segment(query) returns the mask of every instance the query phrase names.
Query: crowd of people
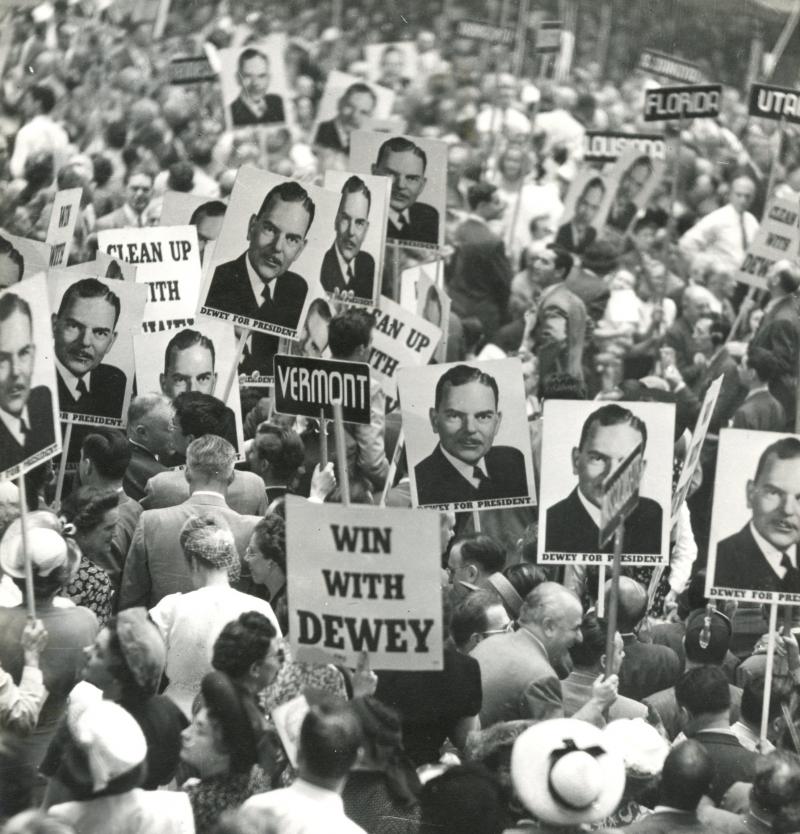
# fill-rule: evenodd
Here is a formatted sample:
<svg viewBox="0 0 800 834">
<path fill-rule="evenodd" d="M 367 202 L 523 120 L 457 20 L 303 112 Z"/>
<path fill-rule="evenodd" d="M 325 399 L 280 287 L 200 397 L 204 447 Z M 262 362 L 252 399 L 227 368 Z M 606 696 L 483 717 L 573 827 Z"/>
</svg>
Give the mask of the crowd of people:
<svg viewBox="0 0 800 834">
<path fill-rule="evenodd" d="M 611 79 L 590 61 L 557 68 L 526 59 L 519 73 L 513 50 L 454 36 L 454 21 L 482 15 L 467 3 L 433 3 L 410 19 L 375 1 L 341 2 L 335 27 L 326 5 L 172 0 L 163 36 L 155 39 L 146 3 L 48 1 L 6 15 L 0 100 L 0 290 L 21 281 L 25 264 L 4 234 L 44 242 L 57 190 L 83 189 L 69 264 L 94 260 L 102 230 L 159 225 L 166 192 L 188 193 L 208 200 L 194 219 L 201 250 L 217 236 L 238 170 L 247 164 L 317 186 L 328 169 L 347 170 L 350 135 L 376 106 L 373 83 L 392 91 L 401 133 L 447 144 L 445 247 L 387 249 L 381 294 L 397 299 L 401 271 L 442 258 L 440 285 L 452 304 L 444 322 L 440 300 L 424 311 L 446 334 L 439 360 L 464 363 L 519 356 L 523 369 L 530 445 L 537 489 L 551 474 L 542 468 L 543 405 L 549 399 L 674 403 L 674 489 L 707 391 L 720 376 L 721 387 L 691 486 L 671 531 L 668 568 L 624 567 L 616 589 L 589 569 L 537 564 L 538 526 L 535 506 L 440 514 L 439 562 L 445 638 L 441 671 L 374 670 L 366 653 L 357 667 L 303 662 L 292 656 L 285 501 L 343 504 L 342 470 L 351 504 L 412 507 L 408 460 L 399 445 L 400 415 L 373 381 L 369 424 L 345 424 L 343 461 L 316 421 L 278 414 L 267 388 L 240 386 L 245 448 L 236 450 L 231 411 L 188 374 L 171 393 L 139 390 L 129 404 L 126 429 L 81 427 L 57 503 L 54 461 L 45 461 L 24 475 L 24 530 L 17 482 L 0 479 L 0 818 L 4 834 L 190 834 L 417 834 L 487 834 L 594 830 L 800 833 L 800 649 L 788 615 L 767 664 L 768 607 L 709 599 L 705 593 L 719 432 L 726 427 L 787 433 L 798 426 L 797 380 L 800 355 L 800 268 L 798 248 L 771 264 L 755 292 L 736 279 L 772 198 L 800 199 L 800 138 L 791 125 L 749 118 L 745 92 L 725 86 L 719 118 L 667 123 L 663 173 L 644 206 L 634 206 L 622 187 L 601 229 L 590 222 L 606 187 L 590 178 L 566 224 L 561 219 L 569 188 L 592 164 L 583 159 L 587 131 L 647 133 L 641 100 L 655 79 L 638 70 Z M 172 58 L 216 54 L 282 33 L 287 84 L 280 97 L 265 93 L 273 55 L 245 48 L 237 69 L 242 92 L 227 115 L 216 80 L 178 86 L 167 81 Z M 311 304 L 299 340 L 305 354 L 369 363 L 374 317 L 334 297 Z M 317 109 L 334 70 L 364 80 L 339 99 L 337 117 L 318 124 Z M 800 531 L 800 495 L 786 492 L 780 522 Z M 774 549 L 782 575 L 798 576 L 800 549 Z M 409 41 L 412 51 L 381 47 L 376 77 L 370 79 L 369 46 Z M 0 350 L 0 387 L 13 384 L 15 357 Z M 487 382 L 468 376 L 442 385 L 446 390 Z M 195 333 L 173 352 L 207 346 Z"/>
</svg>

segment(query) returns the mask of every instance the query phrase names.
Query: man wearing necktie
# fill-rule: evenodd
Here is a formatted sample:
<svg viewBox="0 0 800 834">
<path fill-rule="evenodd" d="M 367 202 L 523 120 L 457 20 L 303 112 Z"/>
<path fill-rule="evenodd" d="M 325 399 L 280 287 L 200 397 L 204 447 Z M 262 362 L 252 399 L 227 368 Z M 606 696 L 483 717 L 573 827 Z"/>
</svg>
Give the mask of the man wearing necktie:
<svg viewBox="0 0 800 834">
<path fill-rule="evenodd" d="M 43 385 L 30 389 L 36 353 L 33 337 L 31 308 L 26 300 L 12 292 L 6 292 L 0 298 L 0 475 L 55 442 L 54 418 L 50 391 Z"/>
<path fill-rule="evenodd" d="M 336 291 L 352 293 L 354 298 L 374 302 L 374 287 L 375 261 L 369 253 L 360 251 L 369 227 L 369 214 L 371 203 L 371 193 L 361 178 L 353 175 L 343 184 L 341 198 L 335 221 L 335 241 L 325 254 L 322 262 L 320 278 L 324 291 L 331 293 Z"/>
<path fill-rule="evenodd" d="M 738 532 L 720 541 L 717 546 L 713 585 L 717 587 L 765 591 L 800 593 L 800 572 L 798 568 L 798 541 L 800 537 L 800 438 L 785 437 L 769 445 L 760 456 L 754 478 L 746 484 L 747 503 L 752 513 L 750 521 Z"/>
<path fill-rule="evenodd" d="M 248 248 L 236 259 L 218 265 L 214 271 L 205 306 L 273 326 L 278 333 L 282 329 L 297 330 L 308 292 L 307 280 L 288 269 L 305 249 L 307 236 L 314 218 L 315 206 L 307 191 L 297 182 L 281 182 L 267 193 L 257 213 L 251 216 L 247 232 Z M 274 355 L 278 347 L 278 336 L 258 329 L 252 334 L 244 371 L 272 376 Z"/>
<path fill-rule="evenodd" d="M 415 466 L 415 479 L 419 506 L 436 504 L 527 496 L 529 492 L 523 453 L 512 446 L 492 446 L 502 420 L 502 413 L 498 410 L 499 390 L 495 378 L 477 368 L 467 365 L 456 365 L 449 368 L 437 381 L 433 406 L 428 413 L 433 431 L 439 438 L 439 442 L 430 455 Z"/>
</svg>

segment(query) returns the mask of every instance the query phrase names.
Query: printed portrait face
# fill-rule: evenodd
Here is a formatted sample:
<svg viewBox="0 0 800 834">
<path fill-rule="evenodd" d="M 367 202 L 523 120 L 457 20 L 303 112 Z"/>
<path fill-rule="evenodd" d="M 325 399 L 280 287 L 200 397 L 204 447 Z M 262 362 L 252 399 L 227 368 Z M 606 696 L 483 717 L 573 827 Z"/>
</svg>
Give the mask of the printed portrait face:
<svg viewBox="0 0 800 834">
<path fill-rule="evenodd" d="M 207 394 L 212 394 L 216 383 L 217 376 L 214 371 L 213 358 L 210 350 L 199 343 L 182 350 L 172 351 L 171 364 L 160 376 L 161 391 L 172 400 L 183 392 L 196 391 Z"/>
<path fill-rule="evenodd" d="M 800 456 L 783 460 L 772 454 L 768 458 L 758 479 L 747 483 L 747 503 L 752 512 L 753 525 L 760 535 L 776 548 L 783 550 L 800 541 Z"/>
<path fill-rule="evenodd" d="M 477 380 L 458 386 L 446 385 L 439 408 L 430 409 L 429 416 L 434 433 L 438 435 L 443 449 L 466 464 L 475 465 L 486 455 L 491 448 L 501 423 L 502 415 L 498 410 L 493 390 Z"/>
<path fill-rule="evenodd" d="M 6 320 L 0 323 L 0 409 L 15 416 L 19 416 L 28 400 L 35 357 L 35 347 L 33 343 L 32 323 L 26 314 L 16 309 Z"/>
<path fill-rule="evenodd" d="M 56 358 L 77 377 L 81 377 L 90 372 L 100 364 L 115 342 L 117 334 L 115 330 L 115 307 L 105 298 L 85 298 L 75 297 L 70 305 L 61 316 L 53 314 L 53 333 Z"/>
<path fill-rule="evenodd" d="M 650 176 L 651 170 L 651 166 L 647 161 L 641 160 L 636 160 L 624 173 L 620 181 L 618 192 L 618 197 L 626 201 L 633 201 L 647 182 Z"/>
<path fill-rule="evenodd" d="M 340 99 L 338 111 L 340 120 L 345 127 L 351 130 L 361 129 L 367 118 L 373 117 L 376 101 L 371 94 L 364 92 L 352 92 Z"/>
<path fill-rule="evenodd" d="M 251 265 L 262 280 L 268 282 L 285 273 L 302 252 L 306 242 L 306 236 L 310 223 L 310 215 L 300 202 L 285 202 L 279 197 L 275 197 L 261 214 L 252 216 L 248 227 L 249 255 Z"/>
<path fill-rule="evenodd" d="M 259 99 L 265 96 L 269 88 L 271 78 L 269 63 L 263 56 L 254 55 L 241 62 L 239 73 L 239 81 L 242 88 L 251 99 Z"/>
<path fill-rule="evenodd" d="M 0 290 L 5 289 L 21 280 L 23 271 L 19 264 L 12 258 L 10 253 L 0 253 Z"/>
<path fill-rule="evenodd" d="M 368 213 L 369 209 L 369 203 L 365 195 L 360 192 L 345 194 L 336 216 L 336 234 L 337 246 L 345 261 L 349 262 L 357 255 L 360 250 L 369 227 Z"/>
<path fill-rule="evenodd" d="M 584 497 L 595 506 L 600 507 L 602 499 L 602 484 L 606 477 L 629 455 L 642 439 L 641 434 L 628 423 L 606 426 L 595 423 L 590 430 L 582 448 L 573 448 L 572 453 L 573 474 L 577 475 L 579 488 Z"/>
<path fill-rule="evenodd" d="M 421 158 L 411 151 L 398 152 L 384 151 L 380 161 L 374 165 L 372 171 L 374 175 L 388 176 L 392 178 L 390 205 L 394 211 L 400 212 L 406 209 L 414 203 L 426 185 L 423 162 Z"/>
<path fill-rule="evenodd" d="M 601 186 L 596 185 L 584 190 L 577 200 L 574 215 L 574 220 L 577 225 L 590 225 L 594 219 L 601 205 L 604 195 L 604 191 Z"/>
<path fill-rule="evenodd" d="M 218 216 L 212 216 L 202 215 L 196 223 L 196 227 L 198 238 L 198 243 L 199 255 L 202 261 L 206 245 L 211 241 L 217 240 L 224 220 L 224 215 Z"/>
</svg>

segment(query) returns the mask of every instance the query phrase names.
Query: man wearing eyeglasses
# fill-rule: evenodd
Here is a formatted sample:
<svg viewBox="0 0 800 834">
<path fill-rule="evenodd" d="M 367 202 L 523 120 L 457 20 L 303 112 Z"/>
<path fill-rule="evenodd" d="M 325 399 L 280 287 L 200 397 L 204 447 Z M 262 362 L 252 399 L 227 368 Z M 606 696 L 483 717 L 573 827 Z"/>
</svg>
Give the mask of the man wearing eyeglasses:
<svg viewBox="0 0 800 834">
<path fill-rule="evenodd" d="M 494 635 L 507 633 L 514 630 L 514 625 L 496 594 L 487 590 L 478 590 L 465 597 L 452 611 L 449 630 L 451 638 L 457 650 L 463 654 L 468 654 L 482 641 Z"/>
<path fill-rule="evenodd" d="M 800 538 L 800 440 L 795 437 L 786 437 L 769 445 L 760 456 L 754 478 L 746 484 L 747 504 L 752 513 L 750 521 L 738 532 L 720 541 L 717 546 L 713 585 L 726 588 L 796 593 L 800 593 L 800 571 L 798 567 L 798 542 Z"/>
<path fill-rule="evenodd" d="M 491 575 L 502 570 L 505 564 L 505 554 L 499 544 L 487 535 L 478 533 L 465 536 L 453 543 L 448 557 L 447 570 L 451 592 L 455 601 L 462 599 L 477 588 L 489 587 L 488 580 Z"/>
</svg>

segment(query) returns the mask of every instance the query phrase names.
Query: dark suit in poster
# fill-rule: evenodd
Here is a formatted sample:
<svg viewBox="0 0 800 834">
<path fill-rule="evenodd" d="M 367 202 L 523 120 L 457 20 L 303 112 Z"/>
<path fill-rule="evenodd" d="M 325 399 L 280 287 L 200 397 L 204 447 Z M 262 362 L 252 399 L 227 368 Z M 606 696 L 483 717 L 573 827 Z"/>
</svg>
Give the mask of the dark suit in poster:
<svg viewBox="0 0 800 834">
<path fill-rule="evenodd" d="M 57 370 L 57 380 L 60 411 L 70 413 L 92 415 L 118 419 L 122 417 L 122 409 L 127 381 L 125 374 L 113 365 L 102 364 L 90 372 L 88 392 L 76 400 Z"/>
<path fill-rule="evenodd" d="M 342 153 L 349 153 L 349 142 L 347 145 L 343 144 L 341 136 L 336 126 L 335 119 L 319 122 L 314 140 L 314 144 L 327 149 Z"/>
<path fill-rule="evenodd" d="M 568 251 L 575 254 L 582 254 L 591 243 L 593 243 L 597 236 L 597 232 L 595 228 L 591 226 L 587 227 L 583 236 L 579 239 L 577 230 L 571 222 L 564 224 L 559 228 L 554 242 L 554 246 Z"/>
<path fill-rule="evenodd" d="M 753 536 L 749 523 L 738 532 L 720 541 L 717 546 L 716 563 L 713 579 L 714 586 L 739 589 L 800 593 L 800 572 L 796 567 L 787 571 L 783 578 L 779 577 L 763 554 Z"/>
<path fill-rule="evenodd" d="M 419 505 L 520 497 L 529 495 L 523 454 L 517 448 L 502 446 L 492 447 L 483 459 L 488 478 L 477 488 L 462 476 L 447 459 L 438 445 L 431 454 L 415 466 L 415 473 Z"/>
<path fill-rule="evenodd" d="M 0 419 L 0 471 L 4 471 L 16 466 L 35 454 L 53 444 L 55 440 L 51 395 L 46 386 L 38 386 L 30 391 L 27 404 L 29 427 L 24 446 L 19 443 Z"/>
<path fill-rule="evenodd" d="M 327 292 L 332 293 L 336 290 L 344 290 L 353 291 L 355 297 L 362 299 L 372 299 L 374 295 L 375 269 L 375 263 L 373 257 L 367 252 L 358 252 L 352 262 L 354 277 L 352 282 L 348 284 L 337 257 L 334 244 L 325 254 L 322 263 L 320 276 L 323 289 Z"/>
<path fill-rule="evenodd" d="M 437 245 L 439 238 L 439 212 L 434 207 L 424 203 L 413 203 L 407 210 L 409 221 L 401 228 L 395 225 L 390 216 L 387 227 L 387 238 L 396 240 Z"/>
<path fill-rule="evenodd" d="M 270 124 L 276 124 L 286 122 L 282 97 L 275 94 L 268 94 L 264 96 L 265 109 L 261 115 L 257 115 L 251 110 L 240 96 L 235 99 L 230 106 L 232 126 L 237 127 Z"/>
</svg>

